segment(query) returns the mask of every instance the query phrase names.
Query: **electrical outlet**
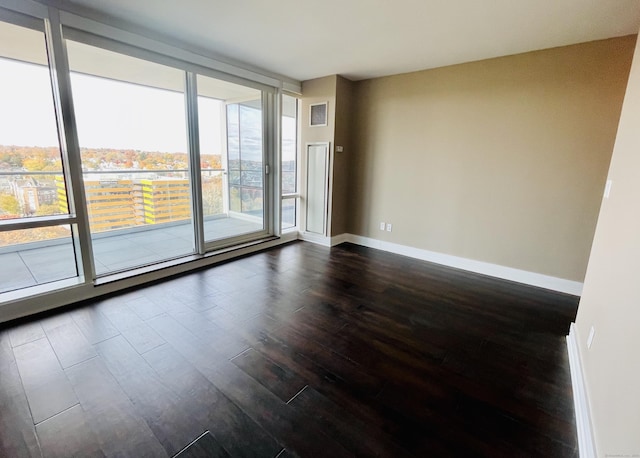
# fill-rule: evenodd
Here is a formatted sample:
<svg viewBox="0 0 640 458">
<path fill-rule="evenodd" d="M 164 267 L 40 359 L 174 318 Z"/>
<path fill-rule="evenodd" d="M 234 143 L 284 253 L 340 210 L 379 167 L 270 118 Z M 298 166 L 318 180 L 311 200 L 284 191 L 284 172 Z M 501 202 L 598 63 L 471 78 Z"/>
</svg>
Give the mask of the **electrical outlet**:
<svg viewBox="0 0 640 458">
<path fill-rule="evenodd" d="M 587 341 L 587 345 L 588 349 L 590 349 L 592 345 L 595 333 L 595 331 L 594 326 L 591 326 L 590 332 Z"/>
<path fill-rule="evenodd" d="M 386 231 L 391 232 L 392 230 L 392 225 L 391 223 L 387 223 L 386 226 Z"/>
<path fill-rule="evenodd" d="M 380 222 L 379 227 L 380 230 L 383 231 L 385 230 L 385 222 Z"/>
</svg>

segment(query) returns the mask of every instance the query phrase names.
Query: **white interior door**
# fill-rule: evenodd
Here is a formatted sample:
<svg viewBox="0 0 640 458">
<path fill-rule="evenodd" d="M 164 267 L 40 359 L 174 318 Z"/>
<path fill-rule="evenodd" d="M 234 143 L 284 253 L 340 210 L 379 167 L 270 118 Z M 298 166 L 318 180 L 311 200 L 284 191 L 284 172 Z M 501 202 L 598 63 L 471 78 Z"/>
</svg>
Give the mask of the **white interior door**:
<svg viewBox="0 0 640 458">
<path fill-rule="evenodd" d="M 307 145 L 307 169 L 306 224 L 305 231 L 325 235 L 326 229 L 327 203 L 328 179 L 329 151 L 329 143 L 316 143 Z"/>
</svg>

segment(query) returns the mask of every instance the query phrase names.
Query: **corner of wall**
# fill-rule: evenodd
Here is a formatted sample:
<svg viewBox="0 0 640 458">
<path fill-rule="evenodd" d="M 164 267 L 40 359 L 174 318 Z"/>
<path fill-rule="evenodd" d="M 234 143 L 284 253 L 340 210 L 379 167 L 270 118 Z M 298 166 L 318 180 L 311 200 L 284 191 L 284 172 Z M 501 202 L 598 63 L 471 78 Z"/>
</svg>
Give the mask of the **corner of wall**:
<svg viewBox="0 0 640 458">
<path fill-rule="evenodd" d="M 579 344 L 578 330 L 575 323 L 571 323 L 569 334 L 566 338 L 569 360 L 574 403 L 575 414 L 580 458 L 596 458 L 596 450 L 590 412 L 588 393 L 586 388 L 582 361 L 580 353 Z"/>
<path fill-rule="evenodd" d="M 335 131 L 335 150 L 333 166 L 333 173 L 331 234 L 343 234 L 348 230 L 349 216 L 352 212 L 350 207 L 353 203 L 352 194 L 352 181 L 351 177 L 353 148 L 354 143 L 352 138 L 353 100 L 353 82 L 339 75 L 336 81 L 336 108 Z"/>
<path fill-rule="evenodd" d="M 307 143 L 320 142 L 330 142 L 330 175 L 328 185 L 329 191 L 327 235 L 346 233 L 351 204 L 350 193 L 351 181 L 350 177 L 352 148 L 353 143 L 351 139 L 353 92 L 353 82 L 339 75 L 333 75 L 325 77 L 302 82 L 301 142 L 303 149 Z M 328 101 L 328 122 L 326 127 L 309 127 L 309 106 L 313 103 L 319 103 Z M 302 170 L 306 170 L 306 164 L 301 160 Z M 304 173 L 301 186 L 304 190 Z"/>
</svg>

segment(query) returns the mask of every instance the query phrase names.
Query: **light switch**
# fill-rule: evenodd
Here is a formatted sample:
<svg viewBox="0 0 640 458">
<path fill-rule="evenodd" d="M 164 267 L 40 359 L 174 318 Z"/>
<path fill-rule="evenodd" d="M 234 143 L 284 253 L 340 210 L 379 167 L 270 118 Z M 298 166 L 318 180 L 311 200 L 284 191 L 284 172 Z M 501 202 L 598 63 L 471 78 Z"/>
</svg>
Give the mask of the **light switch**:
<svg viewBox="0 0 640 458">
<path fill-rule="evenodd" d="M 595 334 L 595 330 L 593 326 L 591 326 L 589 335 L 587 341 L 587 348 L 590 349 L 593 343 L 593 341 Z"/>
</svg>

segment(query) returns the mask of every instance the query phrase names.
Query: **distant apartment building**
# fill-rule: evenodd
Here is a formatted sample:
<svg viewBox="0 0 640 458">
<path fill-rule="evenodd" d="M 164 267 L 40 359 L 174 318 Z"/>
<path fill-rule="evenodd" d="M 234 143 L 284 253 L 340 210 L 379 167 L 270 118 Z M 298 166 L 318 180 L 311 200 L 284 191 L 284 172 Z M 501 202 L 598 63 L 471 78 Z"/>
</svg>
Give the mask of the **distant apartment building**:
<svg viewBox="0 0 640 458">
<path fill-rule="evenodd" d="M 12 182 L 8 177 L 0 176 L 0 193 L 4 193 L 11 194 L 13 191 Z"/>
<path fill-rule="evenodd" d="M 52 180 L 42 180 L 38 181 L 29 179 L 17 180 L 12 182 L 13 193 L 20 205 L 24 214 L 31 215 L 37 213 L 41 206 L 46 205 L 55 205 L 57 198 L 57 194 L 56 183 Z"/>
<path fill-rule="evenodd" d="M 165 178 L 163 179 L 107 179 L 85 180 L 85 193 L 89 219 L 89 224 L 92 231 L 99 232 L 130 227 L 188 219 L 190 215 L 190 190 L 188 180 L 184 179 Z M 56 177 L 58 203 L 62 212 L 68 212 L 67 197 L 62 177 Z"/>
<path fill-rule="evenodd" d="M 189 181 L 185 179 L 160 179 L 152 180 L 145 179 L 141 180 L 136 180 L 134 186 L 134 198 L 136 206 L 137 217 L 142 220 L 144 224 L 155 224 L 159 223 L 186 219 L 190 218 L 191 212 L 190 190 Z"/>
</svg>

